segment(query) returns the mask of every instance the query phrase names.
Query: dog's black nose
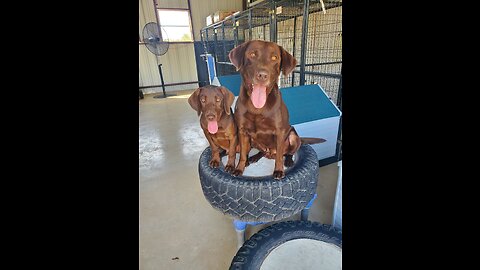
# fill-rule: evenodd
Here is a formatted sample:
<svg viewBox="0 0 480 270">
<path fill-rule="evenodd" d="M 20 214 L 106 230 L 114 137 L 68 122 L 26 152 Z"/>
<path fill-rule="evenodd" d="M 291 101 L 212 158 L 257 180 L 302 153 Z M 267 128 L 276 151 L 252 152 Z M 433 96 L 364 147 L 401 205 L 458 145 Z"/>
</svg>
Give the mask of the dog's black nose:
<svg viewBox="0 0 480 270">
<path fill-rule="evenodd" d="M 256 75 L 257 79 L 257 80 L 262 81 L 267 81 L 268 77 L 268 73 L 265 71 L 258 71 Z"/>
</svg>

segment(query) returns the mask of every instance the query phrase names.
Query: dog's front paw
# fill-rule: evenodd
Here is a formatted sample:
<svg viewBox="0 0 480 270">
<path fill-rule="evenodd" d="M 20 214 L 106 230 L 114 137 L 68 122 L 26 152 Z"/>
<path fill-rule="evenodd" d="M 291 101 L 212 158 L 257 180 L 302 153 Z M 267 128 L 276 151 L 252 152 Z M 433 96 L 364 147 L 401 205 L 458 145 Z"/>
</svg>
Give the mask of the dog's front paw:
<svg viewBox="0 0 480 270">
<path fill-rule="evenodd" d="M 280 179 L 285 177 L 285 175 L 284 171 L 276 170 L 273 173 L 273 177 L 276 179 Z"/>
<path fill-rule="evenodd" d="M 210 167 L 213 168 L 218 168 L 220 163 L 219 160 L 212 159 L 209 163 Z"/>
<path fill-rule="evenodd" d="M 235 169 L 235 167 L 231 165 L 227 165 L 226 167 L 225 165 L 225 171 L 229 173 L 233 174 L 233 173 Z"/>
<path fill-rule="evenodd" d="M 239 176 L 243 174 L 243 170 L 235 169 L 232 174 L 232 175 L 237 176 Z"/>
</svg>

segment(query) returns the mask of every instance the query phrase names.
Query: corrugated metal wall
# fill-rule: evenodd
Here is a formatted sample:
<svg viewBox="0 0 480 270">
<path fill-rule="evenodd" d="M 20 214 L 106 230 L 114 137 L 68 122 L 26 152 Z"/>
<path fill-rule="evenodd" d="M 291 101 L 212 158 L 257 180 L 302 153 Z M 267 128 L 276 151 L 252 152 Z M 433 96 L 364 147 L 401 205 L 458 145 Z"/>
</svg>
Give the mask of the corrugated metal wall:
<svg viewBox="0 0 480 270">
<path fill-rule="evenodd" d="M 162 8 L 177 8 L 188 9 L 188 4 L 187 0 L 157 0 L 158 5 Z"/>
<path fill-rule="evenodd" d="M 193 43 L 189 44 L 170 44 L 169 48 L 166 54 L 158 57 L 158 64 L 162 64 L 163 75 L 165 83 L 177 83 L 182 82 L 197 81 L 197 75 L 194 48 Z M 157 85 L 161 84 L 158 69 L 156 57 L 143 45 L 139 45 L 139 86 Z M 156 22 L 154 5 L 153 0 L 139 0 L 139 33 L 141 38 L 143 26 L 149 22 Z M 188 4 L 186 0 L 158 0 L 159 7 L 168 8 L 188 8 Z M 198 87 L 198 84 L 193 84 L 173 86 L 166 87 L 166 91 L 182 90 L 189 89 L 194 89 Z M 155 93 L 163 91 L 161 87 L 143 89 L 144 93 Z"/>
<path fill-rule="evenodd" d="M 158 63 L 162 64 L 164 80 L 166 84 L 171 83 L 194 81 L 198 81 L 197 74 L 194 47 L 193 43 L 189 44 L 171 44 L 166 54 L 162 56 L 158 57 Z M 194 30 L 194 36 L 196 41 L 200 41 L 200 29 L 206 26 L 205 17 L 213 13 L 218 10 L 241 10 L 242 6 L 242 0 L 191 0 L 192 25 Z M 161 85 L 158 69 L 156 57 L 143 45 L 139 45 L 139 86 Z M 139 0 L 139 35 L 142 36 L 142 30 L 144 25 L 149 22 L 156 22 L 153 0 Z M 159 7 L 166 8 L 188 8 L 188 4 L 187 0 L 158 0 Z M 166 91 L 193 89 L 197 88 L 199 84 L 183 85 L 166 87 Z M 151 88 L 143 89 L 144 93 L 155 93 L 163 91 L 160 86 L 156 88 Z"/>
<path fill-rule="evenodd" d="M 153 54 L 149 52 L 147 48 L 143 45 L 139 45 L 139 86 L 156 85 L 160 84 L 160 80 L 158 70 L 156 58 Z M 145 24 L 149 22 L 155 22 L 156 20 L 154 10 L 153 0 L 139 0 L 139 35 L 142 39 L 142 31 Z M 144 92 L 155 91 L 159 91 L 155 88 L 151 89 L 144 89 Z"/>
</svg>

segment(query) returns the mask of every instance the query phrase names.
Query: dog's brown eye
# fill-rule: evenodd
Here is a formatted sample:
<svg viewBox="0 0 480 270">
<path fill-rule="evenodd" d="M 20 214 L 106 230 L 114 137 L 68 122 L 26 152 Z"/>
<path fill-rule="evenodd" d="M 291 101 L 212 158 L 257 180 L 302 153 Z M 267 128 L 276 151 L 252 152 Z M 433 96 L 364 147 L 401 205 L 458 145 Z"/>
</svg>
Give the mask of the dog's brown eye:
<svg viewBox="0 0 480 270">
<path fill-rule="evenodd" d="M 256 56 L 255 52 L 251 52 L 250 55 L 250 57 L 255 57 Z"/>
<path fill-rule="evenodd" d="M 220 102 L 221 100 L 220 99 L 216 99 L 216 102 Z"/>
<path fill-rule="evenodd" d="M 271 60 L 275 61 L 279 58 L 277 56 L 273 56 L 272 55 Z"/>
</svg>

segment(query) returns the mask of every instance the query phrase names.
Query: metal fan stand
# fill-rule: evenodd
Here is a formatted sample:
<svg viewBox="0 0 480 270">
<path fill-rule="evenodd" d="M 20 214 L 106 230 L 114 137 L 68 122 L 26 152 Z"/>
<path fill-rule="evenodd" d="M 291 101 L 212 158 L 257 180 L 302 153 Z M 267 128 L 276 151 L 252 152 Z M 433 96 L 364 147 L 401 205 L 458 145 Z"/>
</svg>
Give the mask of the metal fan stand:
<svg viewBox="0 0 480 270">
<path fill-rule="evenodd" d="M 167 96 L 165 88 L 165 84 L 164 82 L 162 68 L 162 64 L 158 64 L 158 60 L 157 58 L 157 63 L 159 70 L 160 77 L 161 81 L 161 85 L 163 92 L 163 98 L 166 98 Z M 161 95 L 158 95 L 154 96 L 154 98 L 162 98 L 162 96 Z"/>
<path fill-rule="evenodd" d="M 160 76 L 161 82 L 161 86 L 163 91 L 163 95 L 158 95 L 152 97 L 154 98 L 165 98 L 168 96 L 172 96 L 176 94 L 167 94 L 166 92 L 162 69 L 162 64 L 158 64 L 158 57 L 166 53 L 168 49 L 168 41 L 164 42 L 160 25 L 156 23 L 150 22 L 152 23 L 148 23 L 144 26 L 143 33 L 143 43 L 151 53 L 155 55 L 155 59 L 157 64 Z M 166 33 L 163 34 L 166 36 Z"/>
</svg>

